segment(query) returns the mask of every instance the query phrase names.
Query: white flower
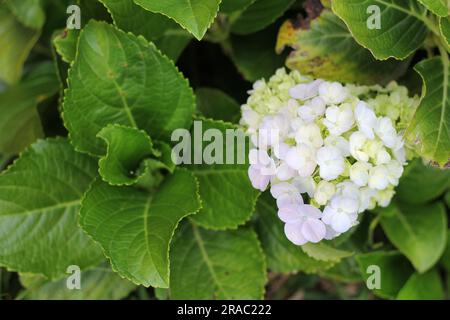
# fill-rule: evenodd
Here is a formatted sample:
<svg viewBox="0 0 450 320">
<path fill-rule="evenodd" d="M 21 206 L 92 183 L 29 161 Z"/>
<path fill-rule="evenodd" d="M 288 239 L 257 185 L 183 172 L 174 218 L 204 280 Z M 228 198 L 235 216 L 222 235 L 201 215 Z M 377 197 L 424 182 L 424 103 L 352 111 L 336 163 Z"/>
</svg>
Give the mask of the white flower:
<svg viewBox="0 0 450 320">
<path fill-rule="evenodd" d="M 349 197 L 351 198 L 358 199 L 360 196 L 360 191 L 359 187 L 355 183 L 350 180 L 347 179 L 342 182 L 337 184 L 337 193 L 345 197 Z"/>
<path fill-rule="evenodd" d="M 313 178 L 309 176 L 305 177 L 297 177 L 292 180 L 292 184 L 297 188 L 300 193 L 307 193 L 309 197 L 313 197 L 315 192 L 316 186 L 316 184 Z"/>
<path fill-rule="evenodd" d="M 316 80 L 310 83 L 300 84 L 294 87 L 289 90 L 289 93 L 292 98 L 297 99 L 304 101 L 312 98 L 317 96 L 319 91 L 319 86 L 325 81 L 321 80 Z"/>
<path fill-rule="evenodd" d="M 261 174 L 270 176 L 275 174 L 276 172 L 276 167 L 275 162 L 268 154 L 265 150 L 251 149 L 249 155 L 249 160 L 250 164 L 261 171 Z"/>
<path fill-rule="evenodd" d="M 253 129 L 257 128 L 261 119 L 261 115 L 252 109 L 247 105 L 243 105 L 241 108 L 242 114 L 241 123 L 248 126 Z"/>
<path fill-rule="evenodd" d="M 277 145 L 285 138 L 288 133 L 289 123 L 287 118 L 280 114 L 267 116 L 263 118 L 260 126 L 258 138 L 258 146 L 264 149 L 268 147 Z"/>
<path fill-rule="evenodd" d="M 353 157 L 359 161 L 363 161 L 366 162 L 369 160 L 369 156 L 365 150 L 364 149 L 366 145 L 367 141 L 367 138 L 365 134 L 361 132 L 357 131 L 353 133 L 352 133 L 350 137 L 349 142 L 350 153 Z"/>
<path fill-rule="evenodd" d="M 390 148 L 395 148 L 400 142 L 401 144 L 401 138 L 399 138 L 390 118 L 386 117 L 381 117 L 383 118 L 378 119 L 377 125 L 375 129 L 375 131 L 379 138 L 383 141 L 384 145 Z"/>
<path fill-rule="evenodd" d="M 286 223 L 285 228 L 285 234 L 290 241 L 297 245 L 302 245 L 308 242 L 316 243 L 322 240 L 326 234 L 326 228 L 324 224 L 320 219 L 322 214 L 320 210 L 310 205 L 301 205 L 299 206 L 289 206 L 279 209 L 278 214 L 281 220 Z"/>
<path fill-rule="evenodd" d="M 364 162 L 358 161 L 353 164 L 350 168 L 350 179 L 357 185 L 361 187 L 366 186 L 369 180 L 369 171 L 371 167 L 371 164 Z"/>
<path fill-rule="evenodd" d="M 267 81 L 256 82 L 246 104 L 242 106 L 241 122 L 255 147 L 249 153 L 250 165 L 248 172 L 252 185 L 262 191 L 270 187 L 271 194 L 276 200 L 279 218 L 285 223 L 285 233 L 289 240 L 298 245 L 337 237 L 358 223 L 358 214 L 375 207 L 389 205 L 406 163 L 406 149 L 403 129 L 410 121 L 419 102 L 419 98 L 409 98 L 407 89 L 394 83 L 386 87 L 347 85 L 319 80 L 314 81 L 296 71 L 288 73 L 281 68 Z M 312 205 L 304 203 L 302 195 L 307 193 Z M 414 153 L 408 151 L 408 158 Z"/>
<path fill-rule="evenodd" d="M 317 162 L 320 168 L 320 177 L 328 181 L 336 179 L 339 175 L 343 173 L 345 169 L 345 163 L 340 151 L 334 147 L 326 147 L 328 146 L 320 148 L 317 152 Z"/>
<path fill-rule="evenodd" d="M 399 182 L 400 177 L 402 176 L 404 169 L 401 163 L 395 160 L 393 160 L 386 164 L 386 167 L 389 173 L 388 175 L 388 179 L 391 185 L 397 186 Z"/>
<path fill-rule="evenodd" d="M 326 104 L 330 105 L 337 104 L 344 102 L 348 95 L 348 90 L 341 85 L 340 83 L 335 82 L 329 83 L 331 82 L 323 82 L 319 87 L 319 93 L 320 97 L 324 100 Z"/>
<path fill-rule="evenodd" d="M 372 139 L 374 138 L 374 133 L 373 131 L 377 124 L 377 118 L 373 110 L 364 102 L 360 101 L 357 105 L 355 111 L 355 115 L 356 121 L 358 125 L 359 130 L 367 136 L 367 138 Z"/>
<path fill-rule="evenodd" d="M 358 212 L 359 213 L 366 211 L 364 210 L 372 209 L 374 208 L 376 204 L 374 198 L 374 197 L 377 192 L 377 191 L 372 189 L 368 187 L 364 187 L 359 190 L 359 200 L 360 206 Z"/>
<path fill-rule="evenodd" d="M 277 204 L 278 208 L 282 208 L 287 206 L 298 205 L 296 206 L 303 204 L 303 200 L 299 192 L 295 186 L 289 183 L 284 182 L 276 184 L 271 187 L 270 191 L 273 197 L 277 200 Z"/>
<path fill-rule="evenodd" d="M 319 148 L 323 145 L 323 141 L 320 128 L 314 123 L 308 123 L 299 128 L 296 133 L 295 138 L 296 142 L 299 144 L 305 144 L 315 148 Z"/>
<path fill-rule="evenodd" d="M 389 176 L 388 178 L 389 172 L 385 165 L 379 165 L 381 166 L 376 166 L 371 168 L 369 172 L 369 182 L 368 184 L 370 188 L 378 190 L 383 190 L 387 188 L 389 184 Z"/>
<path fill-rule="evenodd" d="M 320 181 L 317 186 L 314 194 L 314 198 L 316 202 L 320 205 L 324 205 L 332 198 L 336 191 L 335 185 L 327 181 Z"/>
<path fill-rule="evenodd" d="M 386 207 L 389 206 L 390 203 L 395 193 L 396 192 L 392 189 L 386 189 L 375 193 L 375 195 L 374 195 L 378 205 L 382 207 Z"/>
<path fill-rule="evenodd" d="M 290 180 L 290 179 L 294 178 L 297 174 L 297 172 L 290 167 L 285 163 L 283 162 L 277 167 L 276 172 L 276 176 L 279 180 L 284 181 Z"/>
<path fill-rule="evenodd" d="M 324 223 L 329 225 L 337 232 L 341 233 L 345 232 L 349 229 L 355 224 L 357 217 L 357 213 L 359 208 L 359 204 L 357 200 L 353 198 L 335 195 L 331 200 L 330 204 L 324 208 L 322 219 Z"/>
<path fill-rule="evenodd" d="M 315 156 L 315 150 L 309 146 L 304 144 L 301 144 L 296 147 L 290 148 L 286 155 L 286 162 L 292 169 L 297 170 L 301 177 L 306 177 L 311 175 L 314 171 L 316 167 Z"/>
<path fill-rule="evenodd" d="M 325 146 L 330 146 L 338 148 L 343 156 L 346 157 L 350 156 L 350 147 L 349 143 L 346 139 L 341 136 L 334 136 L 332 135 L 325 138 L 324 142 Z"/>
<path fill-rule="evenodd" d="M 354 123 L 354 116 L 351 104 L 344 104 L 339 107 L 333 106 L 327 108 L 325 114 L 326 118 L 323 120 L 323 124 L 327 127 L 331 135 L 336 135 L 338 136 L 346 132 L 351 129 Z"/>
<path fill-rule="evenodd" d="M 377 165 L 385 164 L 391 161 L 391 157 L 390 155 L 384 147 L 382 147 L 376 152 L 375 163 Z"/>
<path fill-rule="evenodd" d="M 253 187 L 261 191 L 265 191 L 270 181 L 270 176 L 268 175 L 263 175 L 261 172 L 260 168 L 251 165 L 248 170 L 248 174 Z"/>
<path fill-rule="evenodd" d="M 306 104 L 298 108 L 298 114 L 304 121 L 308 122 L 312 122 L 318 117 L 323 115 L 325 111 L 326 105 L 322 98 L 318 97 L 315 97 Z"/>
</svg>

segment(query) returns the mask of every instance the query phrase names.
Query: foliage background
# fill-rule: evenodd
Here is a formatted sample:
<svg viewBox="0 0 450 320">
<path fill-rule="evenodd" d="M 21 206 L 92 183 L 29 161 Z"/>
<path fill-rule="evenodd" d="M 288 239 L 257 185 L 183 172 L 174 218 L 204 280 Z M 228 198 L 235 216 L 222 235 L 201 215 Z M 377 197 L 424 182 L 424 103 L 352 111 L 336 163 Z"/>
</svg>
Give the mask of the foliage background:
<svg viewBox="0 0 450 320">
<path fill-rule="evenodd" d="M 436 166 L 447 163 L 449 149 L 447 100 L 425 99 L 413 132 L 419 135 L 421 151 L 428 165 L 417 159 L 409 165 L 398 189 L 394 204 L 387 209 L 365 213 L 360 225 L 347 235 L 329 243 L 300 248 L 290 244 L 284 237 L 273 201 L 267 193 L 260 196 L 238 181 L 245 179 L 245 168 L 238 168 L 241 174 L 234 179 L 219 174 L 209 179 L 216 184 L 231 181 L 231 190 L 225 189 L 225 195 L 233 194 L 233 188 L 243 193 L 234 200 L 241 208 L 229 201 L 222 207 L 214 206 L 217 197 L 201 190 L 207 180 L 201 178 L 198 167 L 187 168 L 199 181 L 203 210 L 178 228 L 171 245 L 170 288 L 152 289 L 154 283 L 165 283 L 164 279 L 147 281 L 140 271 L 131 271 L 123 266 L 123 256 L 108 253 L 121 277 L 112 271 L 109 262 L 86 263 L 81 291 L 65 290 L 64 268 L 50 268 L 22 256 L 33 243 L 23 243 L 20 225 L 27 225 L 27 220 L 13 221 L 8 203 L 12 201 L 34 209 L 31 197 L 19 189 L 32 180 L 48 181 L 48 189 L 52 183 L 49 168 L 41 174 L 30 173 L 42 147 L 51 159 L 61 159 L 62 154 L 94 175 L 98 167 L 87 157 L 55 142 L 52 150 L 41 141 L 34 145 L 33 152 L 22 153 L 29 145 L 42 138 L 66 137 L 69 131 L 96 141 L 93 145 L 76 145 L 78 150 L 102 156 L 104 167 L 100 164 L 101 177 L 112 185 L 136 183 L 137 178 L 114 172 L 108 154 L 97 153 L 101 141 L 86 135 L 88 124 L 79 121 L 70 114 L 70 103 L 82 104 L 83 92 L 70 89 L 77 87 L 77 73 L 84 80 L 81 44 L 77 50 L 78 31 L 65 30 L 68 5 L 76 3 L 81 7 L 83 27 L 91 19 L 117 25 L 122 30 L 143 36 L 174 61 L 195 92 L 196 116 L 216 119 L 205 121 L 206 125 L 223 128 L 238 121 L 239 109 L 254 81 L 272 75 L 276 69 L 284 65 L 310 75 L 336 81 L 383 85 L 394 79 L 407 86 L 412 94 L 422 94 L 422 80 L 413 67 L 424 59 L 448 54 L 435 46 L 436 30 L 430 33 L 427 28 L 441 28 L 442 38 L 446 41 L 447 12 L 431 1 L 389 0 L 384 14 L 390 14 L 394 24 L 389 34 L 398 44 L 394 46 L 381 35 L 374 41 L 367 41 L 362 27 L 356 23 L 348 28 L 345 22 L 353 20 L 351 6 L 367 6 L 378 1 L 335 1 L 332 13 L 330 1 L 258 0 L 241 0 L 208 1 L 208 7 L 193 20 L 188 19 L 182 3 L 199 4 L 202 0 L 179 1 L 181 10 L 172 12 L 161 6 L 161 1 L 71 0 L 3 0 L 0 4 L 0 169 L 4 170 L 22 154 L 20 163 L 16 162 L 14 171 L 0 176 L 0 266 L 0 299 L 125 299 L 210 298 L 323 299 L 443 299 L 449 296 L 450 248 L 448 244 L 448 209 L 450 205 L 449 172 Z M 111 154 L 125 152 L 115 138 L 125 138 L 126 128 L 115 126 L 102 130 L 101 138 L 110 145 Z M 68 253 L 61 243 L 63 237 L 29 250 L 59 262 L 57 255 Z M 373 264 L 380 265 L 382 274 L 382 288 L 371 292 L 365 285 L 366 267 Z M 209 272 L 200 262 L 206 249 L 217 277 L 206 277 L 202 286 L 196 278 Z M 81 213 L 83 229 L 102 245 L 103 234 L 96 235 L 89 224 L 90 208 Z M 185 262 L 179 259 L 201 237 L 206 245 Z M 448 65 L 444 64 L 443 80 L 429 86 L 448 93 Z M 428 64 L 418 71 L 425 77 L 438 74 L 439 65 Z M 176 82 L 175 90 L 188 90 L 175 78 L 163 78 L 163 71 L 157 81 Z M 139 201 L 140 195 L 129 189 L 120 189 L 130 200 Z M 92 38 L 97 30 L 111 30 L 103 24 L 90 23 Z M 413 20 L 425 12 L 431 18 L 422 24 Z M 161 14 L 152 12 L 163 12 L 183 25 L 191 34 Z M 184 107 L 188 109 L 193 102 L 193 95 L 186 94 Z M 124 159 L 127 166 L 135 169 L 139 164 L 129 158 Z M 141 152 L 150 142 L 144 138 L 136 149 Z M 102 92 L 103 83 L 90 80 L 90 84 Z M 448 130 L 442 136 L 434 130 L 443 124 Z M 70 180 L 79 173 L 66 171 L 63 176 Z M 169 60 L 157 57 L 157 61 L 167 63 L 167 70 L 172 71 Z M 243 280 L 234 275 L 241 273 L 250 283 L 241 286 Z M 185 172 L 177 175 L 178 181 L 189 180 Z M 438 123 L 432 109 L 445 116 Z M 159 97 L 146 97 L 161 101 L 162 106 L 170 104 Z M 242 205 L 242 198 L 251 200 L 248 208 Z M 216 263 L 222 258 L 227 260 L 227 267 Z M 78 181 L 75 185 L 84 192 L 84 183 Z M 238 211 L 238 217 L 226 216 L 232 211 Z M 174 169 L 158 162 L 167 172 Z M 173 186 L 167 189 L 169 195 L 175 191 Z M 41 224 L 56 222 L 54 217 Z M 245 250 L 251 259 L 243 259 Z M 37 239 L 47 239 L 38 232 Z M 134 138 L 140 133 L 129 131 Z M 152 140 L 158 132 L 150 132 Z M 117 32 L 116 37 L 128 37 Z M 56 250 L 48 250 L 51 243 Z"/>
</svg>

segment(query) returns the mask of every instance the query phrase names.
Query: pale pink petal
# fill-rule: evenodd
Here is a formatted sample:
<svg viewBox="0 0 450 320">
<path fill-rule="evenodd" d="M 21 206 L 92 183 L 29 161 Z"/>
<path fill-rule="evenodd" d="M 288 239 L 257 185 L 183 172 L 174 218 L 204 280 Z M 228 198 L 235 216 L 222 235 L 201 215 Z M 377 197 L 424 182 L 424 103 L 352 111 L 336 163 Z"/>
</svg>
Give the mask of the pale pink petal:
<svg viewBox="0 0 450 320">
<path fill-rule="evenodd" d="M 308 242 L 304 237 L 302 234 L 301 230 L 302 224 L 300 223 L 296 223 L 292 224 L 286 224 L 284 228 L 285 234 L 288 239 L 293 243 L 297 245 L 303 245 Z"/>
<path fill-rule="evenodd" d="M 302 221 L 302 217 L 299 211 L 298 206 L 294 205 L 290 205 L 292 206 L 286 206 L 278 209 L 278 215 L 281 220 L 286 223 L 298 223 Z"/>
<path fill-rule="evenodd" d="M 304 238 L 309 241 L 313 243 L 316 243 L 320 241 L 325 237 L 326 233 L 326 228 L 323 222 L 317 219 L 307 219 L 302 225 L 301 231 Z"/>
</svg>

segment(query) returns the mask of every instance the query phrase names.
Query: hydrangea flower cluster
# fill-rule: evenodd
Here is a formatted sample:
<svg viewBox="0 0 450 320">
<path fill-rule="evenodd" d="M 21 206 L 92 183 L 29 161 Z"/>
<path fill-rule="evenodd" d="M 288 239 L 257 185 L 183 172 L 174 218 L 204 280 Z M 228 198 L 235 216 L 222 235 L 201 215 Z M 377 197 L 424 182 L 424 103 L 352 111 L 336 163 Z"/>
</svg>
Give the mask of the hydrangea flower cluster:
<svg viewBox="0 0 450 320">
<path fill-rule="evenodd" d="M 269 81 L 260 80 L 255 83 L 246 104 L 242 106 L 242 117 L 241 122 L 250 136 L 253 146 L 249 153 L 250 165 L 248 172 L 252 185 L 263 192 L 270 186 L 271 195 L 276 199 L 279 217 L 285 224 L 285 234 L 290 241 L 297 245 L 335 238 L 357 224 L 359 214 L 378 205 L 385 207 L 390 203 L 406 162 L 411 156 L 409 149 L 405 147 L 403 136 L 404 130 L 411 119 L 419 101 L 418 97 L 410 98 L 407 89 L 392 82 L 387 87 L 346 85 L 322 80 L 314 80 L 295 71 L 288 74 L 284 69 L 279 69 Z"/>
</svg>

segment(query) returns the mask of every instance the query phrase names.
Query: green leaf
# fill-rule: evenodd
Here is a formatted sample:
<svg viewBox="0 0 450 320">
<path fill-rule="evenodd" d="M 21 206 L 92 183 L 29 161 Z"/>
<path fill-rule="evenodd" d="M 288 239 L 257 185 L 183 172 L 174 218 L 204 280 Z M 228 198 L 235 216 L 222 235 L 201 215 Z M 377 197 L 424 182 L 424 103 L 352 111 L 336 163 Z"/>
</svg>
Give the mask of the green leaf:
<svg viewBox="0 0 450 320">
<path fill-rule="evenodd" d="M 137 35 L 141 35 L 150 41 L 155 40 L 163 36 L 168 29 L 175 29 L 178 27 L 175 22 L 162 14 L 150 12 L 147 10 L 136 4 L 131 0 L 127 1 L 119 0 L 99 0 L 103 3 L 110 13 L 116 25 L 123 30 L 132 32 Z"/>
<path fill-rule="evenodd" d="M 42 0 L 6 0 L 5 2 L 8 6 L 11 11 L 16 17 L 20 23 L 29 28 L 36 29 L 40 29 L 43 25 L 45 21 L 45 13 L 42 4 Z"/>
<path fill-rule="evenodd" d="M 239 121 L 240 115 L 240 105 L 232 98 L 223 92 L 217 89 L 204 87 L 196 90 L 197 103 L 197 107 L 201 114 L 206 117 L 211 119 L 218 120 L 222 120 L 227 122 L 236 123 Z"/>
<path fill-rule="evenodd" d="M 75 152 L 69 142 L 64 139 L 52 139 L 35 143 L 21 155 L 9 169 L 0 175 L 0 264 L 13 271 L 36 273 L 42 274 L 51 279 L 64 275 L 69 265 L 77 265 L 82 269 L 98 264 L 102 258 L 101 251 L 85 234 L 77 225 L 77 216 L 82 196 L 96 175 L 97 166 L 95 160 L 85 155 Z"/>
<path fill-rule="evenodd" d="M 450 273 L 450 230 L 448 230 L 447 233 L 447 243 L 446 248 L 441 258 L 441 264 L 444 266 L 448 273 Z"/>
<path fill-rule="evenodd" d="M 444 300 L 444 289 L 442 285 L 441 279 L 437 270 L 433 269 L 423 274 L 415 273 L 411 276 L 403 287 L 398 294 L 397 299 L 400 300 Z"/>
<path fill-rule="evenodd" d="M 28 28 L 25 27 L 18 22 L 14 16 L 6 7 L 5 3 L 0 3 L 0 80 L 2 80 L 9 84 L 14 84 L 19 80 L 22 74 L 23 65 L 29 54 L 29 53 L 39 37 L 41 31 Z"/>
<path fill-rule="evenodd" d="M 397 202 L 391 204 L 388 208 L 380 210 L 381 216 L 380 222 L 382 227 L 390 241 L 407 257 L 418 271 L 422 273 L 434 266 L 441 256 L 445 248 L 447 241 L 447 219 L 444 206 L 440 203 L 426 204 L 428 205 L 409 204 Z"/>
<path fill-rule="evenodd" d="M 43 136 L 43 132 L 40 118 L 38 112 L 38 104 L 52 96 L 59 91 L 58 80 L 55 73 L 54 66 L 48 61 L 38 65 L 18 84 L 12 86 L 0 93 L 0 112 L 2 116 L 0 118 L 0 135 L 0 152 L 7 154 L 17 154 L 32 143 Z"/>
<path fill-rule="evenodd" d="M 238 70 L 246 80 L 253 82 L 262 78 L 268 78 L 273 75 L 275 71 L 284 65 L 286 55 L 278 55 L 275 51 L 275 40 L 278 30 L 276 24 L 263 31 L 250 35 L 245 36 L 231 35 L 232 53 L 231 57 Z"/>
<path fill-rule="evenodd" d="M 106 255 L 110 259 L 113 269 L 121 275 L 139 285 L 159 287 L 167 287 L 169 282 L 169 247 L 173 233 L 181 219 L 188 215 L 195 213 L 200 207 L 200 201 L 197 194 L 197 183 L 191 173 L 184 170 L 176 170 L 174 174 L 165 179 L 156 192 L 151 193 L 134 187 L 115 187 L 99 180 L 94 183 L 84 198 L 81 210 L 80 225 L 91 237 L 101 245 Z"/>
<path fill-rule="evenodd" d="M 273 23 L 293 4 L 295 0 L 257 0 L 252 4 L 233 22 L 231 29 L 233 33 L 244 35 L 253 33 L 261 30 Z"/>
<path fill-rule="evenodd" d="M 447 4 L 447 0 L 420 0 L 418 1 L 424 5 L 424 6 L 435 14 L 441 17 L 445 17 L 449 15 L 449 4 Z"/>
<path fill-rule="evenodd" d="M 442 37 L 446 42 L 447 46 L 450 46 L 450 18 L 443 18 L 439 19 L 439 25 Z"/>
<path fill-rule="evenodd" d="M 450 185 L 450 170 L 436 168 L 432 166 L 424 165 L 421 159 L 416 159 L 407 167 L 400 181 L 400 183 L 396 190 L 397 196 L 404 202 L 412 203 L 416 204 L 425 203 L 437 198 L 445 192 Z"/>
<path fill-rule="evenodd" d="M 112 0 L 100 0 L 108 9 L 114 21 L 114 24 L 124 31 L 129 31 L 135 34 L 144 36 L 147 40 L 152 41 L 156 44 L 158 48 L 170 58 L 175 61 L 179 56 L 181 52 L 191 40 L 191 35 L 187 32 L 181 29 L 178 24 L 164 15 L 146 10 L 132 1 Z"/>
<path fill-rule="evenodd" d="M 198 40 L 202 39 L 210 25 L 211 25 L 217 14 L 221 0 L 211 0 L 207 1 L 201 0 L 167 0 L 163 1 L 157 0 L 134 0 L 135 3 L 152 12 L 162 14 L 174 20 L 184 28 L 195 36 Z"/>
<path fill-rule="evenodd" d="M 310 257 L 299 247 L 295 245 L 285 237 L 283 224 L 277 215 L 277 208 L 274 200 L 270 193 L 266 192 L 259 197 L 257 204 L 257 214 L 256 229 L 266 256 L 268 267 L 272 272 L 286 273 L 302 271 L 309 273 L 314 273 L 320 270 L 325 270 L 333 266 L 334 262 L 319 261 Z"/>
<path fill-rule="evenodd" d="M 277 51 L 281 52 L 287 44 L 294 49 L 287 59 L 286 64 L 289 68 L 298 70 L 303 74 L 307 74 L 317 78 L 321 78 L 331 81 L 350 82 L 364 84 L 385 84 L 400 77 L 407 69 L 410 61 L 399 61 L 392 59 L 385 61 L 377 61 L 369 51 L 361 46 L 354 40 L 345 24 L 336 16 L 336 15 L 325 9 L 320 16 L 312 21 L 307 29 L 289 20 L 284 23 L 278 35 Z"/>
<path fill-rule="evenodd" d="M 417 110 L 408 132 L 417 134 L 419 141 L 418 146 L 420 155 L 428 159 L 436 160 L 442 166 L 446 164 L 450 157 L 450 90 L 450 66 L 447 55 L 422 61 L 415 66 L 415 70 L 420 74 L 423 80 L 423 90 L 421 103 Z"/>
<path fill-rule="evenodd" d="M 80 31 L 75 29 L 70 30 L 62 30 L 55 33 L 52 39 L 53 44 L 58 54 L 61 56 L 62 60 L 69 64 L 75 60 L 76 53 L 77 47 L 77 43 Z"/>
<path fill-rule="evenodd" d="M 81 289 L 67 289 L 67 278 L 54 281 L 50 281 L 39 275 L 25 274 L 20 274 L 20 281 L 26 289 L 24 296 L 26 299 L 39 300 L 118 300 L 126 297 L 137 287 L 128 280 L 123 279 L 111 270 L 110 266 L 106 262 L 94 268 L 81 272 L 80 277 Z M 70 273 L 65 276 L 69 277 Z"/>
<path fill-rule="evenodd" d="M 194 127 L 191 137 L 196 137 L 201 139 L 201 133 L 211 129 L 216 129 L 221 139 L 216 141 L 217 137 L 213 136 L 214 144 L 203 141 L 203 155 L 205 155 L 207 148 L 210 144 L 214 146 L 218 145 L 218 152 L 222 153 L 222 164 L 206 164 L 208 163 L 188 165 L 188 167 L 194 174 L 199 182 L 199 190 L 202 201 L 202 208 L 197 215 L 192 218 L 197 223 L 206 228 L 215 230 L 234 229 L 248 221 L 253 213 L 259 192 L 253 188 L 248 177 L 248 164 L 243 164 L 226 164 L 227 149 L 233 151 L 234 159 L 234 163 L 239 159 L 239 153 L 243 155 L 244 161 L 246 160 L 246 149 L 239 146 L 239 139 L 234 138 L 234 133 L 239 131 L 232 125 L 217 121 L 207 120 L 195 122 L 202 125 L 202 131 L 195 129 L 200 127 Z M 245 134 L 240 130 L 242 139 L 245 139 Z M 234 147 L 231 143 L 234 139 Z"/>
<path fill-rule="evenodd" d="M 353 252 L 348 251 L 335 248 L 328 244 L 324 241 L 318 243 L 308 243 L 302 246 L 301 247 L 304 252 L 310 257 L 320 261 L 331 262 L 337 263 L 342 259 L 353 255 Z"/>
<path fill-rule="evenodd" d="M 262 299 L 264 294 L 264 288 L 266 280 L 266 276 L 264 256 L 256 235 L 251 229 L 241 229 L 233 231 L 212 232 L 199 228 L 194 225 L 186 224 L 180 230 L 171 248 L 170 294 L 172 299 L 182 300 L 187 299 Z"/>
<path fill-rule="evenodd" d="M 237 11 L 241 11 L 245 9 L 250 5 L 256 1 L 257 0 L 222 0 L 220 7 L 220 11 L 226 13 L 231 13 Z"/>
<path fill-rule="evenodd" d="M 120 124 L 144 130 L 153 138 L 167 140 L 174 129 L 190 127 L 195 109 L 195 98 L 189 85 L 171 61 L 160 53 L 154 46 L 143 39 L 123 32 L 105 23 L 92 21 L 81 31 L 77 57 L 69 73 L 69 86 L 65 94 L 63 118 L 73 143 L 78 150 L 101 156 L 104 152 L 104 145 L 96 136 L 99 131 L 108 124 Z"/>
<path fill-rule="evenodd" d="M 105 156 L 99 160 L 99 172 L 103 179 L 105 181 L 112 185 L 130 185 L 136 183 L 140 177 L 137 173 L 139 167 L 143 160 L 148 158 L 153 155 L 153 144 L 149 136 L 143 131 L 134 128 L 118 125 L 108 125 L 99 132 L 97 136 L 105 141 L 107 146 L 107 152 Z M 146 173 L 141 171 L 141 174 Z"/>
<path fill-rule="evenodd" d="M 413 0 L 334 0 L 332 3 L 332 9 L 346 24 L 357 42 L 371 51 L 376 58 L 382 60 L 392 57 L 399 59 L 404 59 L 412 53 L 422 46 L 428 32 L 427 26 L 424 21 L 425 17 L 425 8 Z M 368 28 L 368 24 L 373 17 L 373 13 L 366 13 L 370 5 L 375 5 L 379 7 L 380 11 L 380 28 Z"/>
<path fill-rule="evenodd" d="M 369 277 L 377 276 L 372 269 L 367 269 L 371 266 L 379 267 L 380 275 L 380 289 L 374 289 L 373 292 L 378 296 L 391 299 L 395 298 L 400 290 L 413 272 L 413 269 L 407 259 L 405 259 L 403 255 L 396 251 L 391 251 L 387 252 L 381 251 L 375 251 L 370 253 L 357 255 L 356 259 L 360 267 L 361 273 L 365 281 L 370 280 Z"/>
</svg>

